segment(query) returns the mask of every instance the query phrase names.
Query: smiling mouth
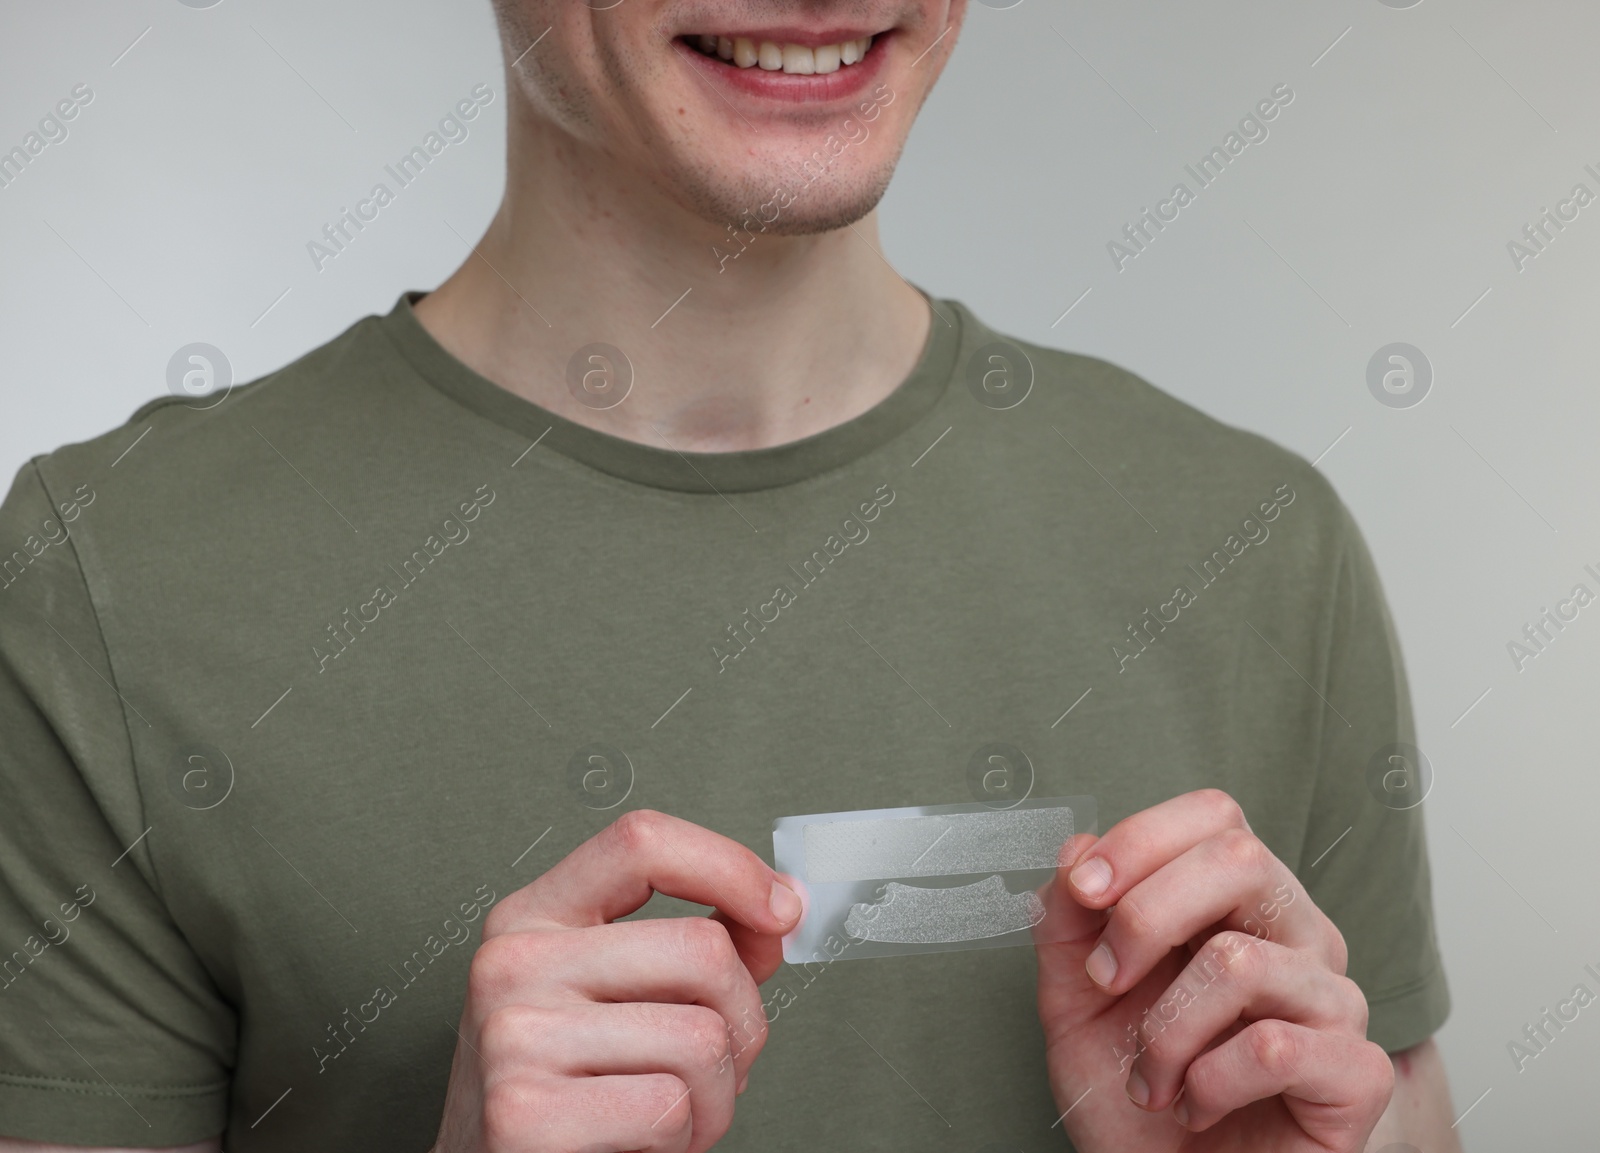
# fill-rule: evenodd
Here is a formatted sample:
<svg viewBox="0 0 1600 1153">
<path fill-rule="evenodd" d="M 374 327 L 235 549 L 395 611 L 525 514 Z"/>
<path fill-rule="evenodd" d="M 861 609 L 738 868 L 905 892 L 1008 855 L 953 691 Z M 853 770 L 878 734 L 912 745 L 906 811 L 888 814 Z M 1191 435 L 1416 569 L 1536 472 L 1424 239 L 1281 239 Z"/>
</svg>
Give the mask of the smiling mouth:
<svg viewBox="0 0 1600 1153">
<path fill-rule="evenodd" d="M 680 38 L 686 45 L 704 55 L 724 62 L 740 69 L 757 69 L 794 75 L 816 75 L 834 73 L 860 63 L 871 49 L 875 37 L 869 36 L 816 47 L 743 37 L 731 37 L 712 34 L 690 34 Z"/>
</svg>

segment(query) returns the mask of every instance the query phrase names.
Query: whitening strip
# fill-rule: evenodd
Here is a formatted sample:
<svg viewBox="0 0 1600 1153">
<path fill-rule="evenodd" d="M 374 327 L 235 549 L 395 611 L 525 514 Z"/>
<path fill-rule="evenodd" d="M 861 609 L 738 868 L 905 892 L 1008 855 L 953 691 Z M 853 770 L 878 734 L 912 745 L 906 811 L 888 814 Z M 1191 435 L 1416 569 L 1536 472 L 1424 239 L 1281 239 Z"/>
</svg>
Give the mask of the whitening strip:
<svg viewBox="0 0 1600 1153">
<path fill-rule="evenodd" d="M 1054 879 L 1060 847 L 1077 832 L 1095 832 L 1095 801 L 1090 797 L 1027 800 L 1004 810 L 981 804 L 927 806 L 783 817 L 773 825 L 775 868 L 798 882 L 806 910 L 799 926 L 784 938 L 784 956 L 789 963 L 1028 944 L 1056 939 L 1037 890 Z"/>
</svg>

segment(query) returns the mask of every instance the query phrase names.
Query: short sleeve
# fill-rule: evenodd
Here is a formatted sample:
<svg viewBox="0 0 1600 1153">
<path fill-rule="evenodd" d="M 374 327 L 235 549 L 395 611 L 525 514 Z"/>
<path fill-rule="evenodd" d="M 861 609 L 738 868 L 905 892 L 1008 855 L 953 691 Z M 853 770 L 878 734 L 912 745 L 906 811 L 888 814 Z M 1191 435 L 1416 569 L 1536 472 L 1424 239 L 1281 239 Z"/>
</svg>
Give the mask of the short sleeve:
<svg viewBox="0 0 1600 1153">
<path fill-rule="evenodd" d="M 76 553 L 75 538 L 107 510 L 87 482 L 65 492 L 50 492 L 36 463 L 24 466 L 0 510 L 0 1135 L 67 1144 L 157 1146 L 201 1141 L 224 1130 L 236 1018 L 165 908 L 142 836 L 145 826 L 127 726 L 148 723 L 121 694 Z"/>
<path fill-rule="evenodd" d="M 1343 933 L 1349 952 L 1347 975 L 1359 985 L 1369 1002 L 1368 1039 L 1396 1053 L 1429 1038 L 1448 1017 L 1450 1000 L 1435 933 L 1422 800 L 1431 779 L 1418 761 L 1409 692 L 1398 640 L 1370 553 L 1355 522 L 1340 502 L 1340 547 L 1326 647 L 1325 701 L 1316 790 L 1298 875 L 1313 899 Z"/>
</svg>

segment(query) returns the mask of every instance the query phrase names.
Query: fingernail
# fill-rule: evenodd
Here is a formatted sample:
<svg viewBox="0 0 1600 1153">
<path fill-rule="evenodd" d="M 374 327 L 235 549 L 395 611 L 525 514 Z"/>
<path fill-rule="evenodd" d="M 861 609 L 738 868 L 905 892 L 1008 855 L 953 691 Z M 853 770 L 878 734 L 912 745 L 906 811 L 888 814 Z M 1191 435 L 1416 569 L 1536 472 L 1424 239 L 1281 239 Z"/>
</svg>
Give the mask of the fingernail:
<svg viewBox="0 0 1600 1153">
<path fill-rule="evenodd" d="M 1111 881 L 1111 868 L 1103 858 L 1093 858 L 1075 867 L 1069 875 L 1070 882 L 1084 895 L 1091 898 L 1099 897 L 1109 886 Z"/>
<path fill-rule="evenodd" d="M 1103 987 L 1108 987 L 1115 980 L 1118 964 L 1112 951 L 1107 944 L 1101 944 L 1091 953 L 1086 962 L 1086 970 L 1091 979 Z"/>
<path fill-rule="evenodd" d="M 746 1090 L 748 1086 L 748 1073 L 740 1079 L 736 1089 L 736 1095 L 742 1095 Z"/>
<path fill-rule="evenodd" d="M 1172 1112 L 1177 1123 L 1186 1128 L 1189 1126 L 1190 1116 L 1189 1101 L 1181 1094 L 1172 1107 Z"/>
<path fill-rule="evenodd" d="M 1142 1109 L 1146 1107 L 1150 1098 L 1150 1090 L 1148 1084 L 1135 1068 L 1130 1074 L 1125 1085 L 1125 1091 L 1130 1100 L 1136 1105 Z"/>
<path fill-rule="evenodd" d="M 797 894 L 781 883 L 773 882 L 768 904 L 774 916 L 781 922 L 787 923 L 795 920 L 801 915 L 802 903 Z"/>
</svg>

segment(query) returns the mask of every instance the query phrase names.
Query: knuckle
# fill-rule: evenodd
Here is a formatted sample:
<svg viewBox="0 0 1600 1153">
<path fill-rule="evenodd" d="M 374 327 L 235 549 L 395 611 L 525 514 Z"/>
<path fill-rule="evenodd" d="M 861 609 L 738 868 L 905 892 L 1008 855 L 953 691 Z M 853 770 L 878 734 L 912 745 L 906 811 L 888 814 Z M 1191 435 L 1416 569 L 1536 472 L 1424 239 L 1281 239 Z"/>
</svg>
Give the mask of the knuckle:
<svg viewBox="0 0 1600 1153">
<path fill-rule="evenodd" d="M 1224 973 L 1236 980 L 1249 980 L 1257 971 L 1248 967 L 1259 962 L 1249 956 L 1258 951 L 1251 947 L 1259 941 L 1253 935 L 1237 930 L 1224 930 L 1211 936 L 1191 964 L 1198 968 L 1202 976 L 1212 979 Z"/>
<path fill-rule="evenodd" d="M 1393 1060 L 1381 1046 L 1372 1042 L 1367 1042 L 1361 1047 L 1375 1086 L 1385 1100 L 1392 1095 L 1396 1086 L 1396 1074 Z"/>
<path fill-rule="evenodd" d="M 1369 1023 L 1369 1005 L 1365 995 L 1357 983 L 1345 976 L 1339 975 L 1336 979 L 1344 996 L 1344 1000 L 1349 1006 L 1348 1015 L 1352 1032 L 1364 1037 Z"/>
<path fill-rule="evenodd" d="M 705 1006 L 643 1002 L 630 1005 L 634 1024 L 644 1031 L 669 1038 L 672 1046 L 698 1069 L 713 1069 L 728 1062 L 730 1042 L 727 1024 L 719 1013 Z"/>
<path fill-rule="evenodd" d="M 1216 840 L 1222 854 L 1231 867 L 1242 873 L 1251 873 L 1259 870 L 1272 859 L 1271 853 L 1254 834 L 1242 828 L 1230 827 L 1217 834 Z"/>
<path fill-rule="evenodd" d="M 1100 849 L 1102 854 L 1112 860 L 1115 880 L 1118 858 L 1130 861 L 1147 861 L 1159 856 L 1160 842 L 1144 823 L 1134 820 L 1127 820 L 1116 825 L 1102 837 L 1095 847 Z"/>
<path fill-rule="evenodd" d="M 469 966 L 467 985 L 468 1000 L 476 1004 L 492 1004 L 504 998 L 515 985 L 519 974 L 527 971 L 525 958 L 528 949 L 522 935 L 508 934 L 485 941 L 474 954 Z"/>
<path fill-rule="evenodd" d="M 691 1113 L 687 1100 L 688 1085 L 672 1073 L 644 1074 L 632 1079 L 637 1083 L 637 1105 L 641 1112 L 660 1119 L 651 1127 L 658 1132 L 673 1133 L 689 1125 Z"/>
<path fill-rule="evenodd" d="M 504 1059 L 526 1049 L 526 1039 L 538 1032 L 541 1013 L 533 1007 L 519 1004 L 508 1004 L 496 1008 L 485 1017 L 479 1026 L 477 1047 L 481 1052 L 486 1063 L 492 1065 L 504 1065 Z"/>
<path fill-rule="evenodd" d="M 506 923 L 513 917 L 513 913 L 506 911 L 511 907 L 503 902 L 495 905 L 485 916 L 482 927 L 482 941 L 486 942 L 503 934 L 506 930 Z"/>
<path fill-rule="evenodd" d="M 1246 824 L 1243 809 L 1230 794 L 1220 788 L 1206 788 L 1198 791 L 1195 795 L 1211 817 L 1219 824 L 1230 827 L 1245 828 Z"/>
<path fill-rule="evenodd" d="M 715 1067 L 723 1064 L 731 1048 L 727 1024 L 717 1012 L 695 1005 L 685 1016 L 681 1031 L 697 1058 L 704 1061 L 706 1068 Z"/>
<path fill-rule="evenodd" d="M 677 930 L 677 945 L 685 961 L 698 973 L 725 975 L 738 961 L 737 954 L 726 928 L 718 922 L 705 917 L 682 918 Z"/>
<path fill-rule="evenodd" d="M 1259 938 L 1250 933 L 1234 930 L 1226 930 L 1214 936 L 1209 943 L 1209 947 L 1222 954 L 1227 971 L 1235 982 L 1242 984 L 1256 983 L 1266 976 L 1272 961 L 1266 950 L 1254 947 L 1260 944 Z"/>
<path fill-rule="evenodd" d="M 1296 1035 L 1285 1023 L 1274 1019 L 1264 1019 L 1252 1023 L 1245 1031 L 1252 1056 L 1262 1070 L 1275 1079 L 1294 1074 L 1301 1061 L 1297 1051 L 1299 1047 Z"/>
<path fill-rule="evenodd" d="M 1327 924 L 1329 938 L 1325 947 L 1328 966 L 1334 973 L 1342 977 L 1346 974 L 1348 962 L 1348 947 L 1343 935 L 1330 919 Z"/>
<path fill-rule="evenodd" d="M 663 815 L 654 810 L 640 809 L 629 811 L 621 815 L 608 827 L 607 832 L 618 848 L 626 854 L 635 854 L 653 845 L 659 836 Z"/>
</svg>

